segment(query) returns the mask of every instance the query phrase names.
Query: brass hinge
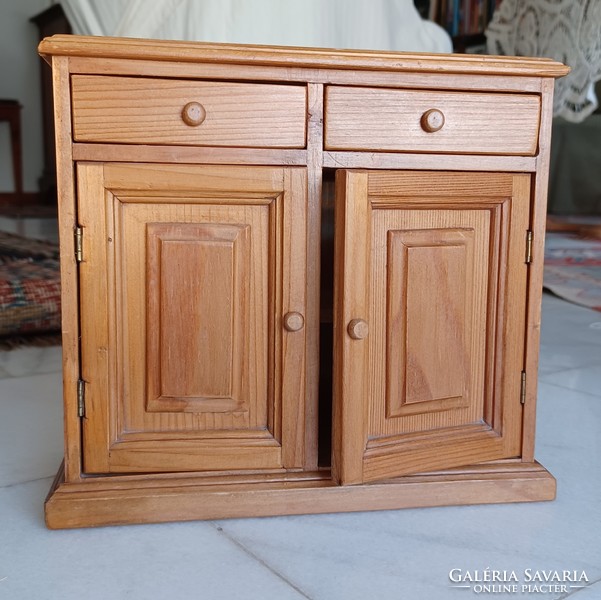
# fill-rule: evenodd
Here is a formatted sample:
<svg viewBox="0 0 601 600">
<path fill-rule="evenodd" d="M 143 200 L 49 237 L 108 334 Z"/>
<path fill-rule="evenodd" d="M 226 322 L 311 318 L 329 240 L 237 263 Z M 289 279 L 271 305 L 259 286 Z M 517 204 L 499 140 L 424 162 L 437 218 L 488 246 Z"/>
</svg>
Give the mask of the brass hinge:
<svg viewBox="0 0 601 600">
<path fill-rule="evenodd" d="M 533 241 L 533 232 L 530 230 L 527 231 L 526 240 L 526 252 L 525 263 L 529 265 L 532 261 Z"/>
<path fill-rule="evenodd" d="M 83 258 L 83 229 L 77 225 L 74 232 L 75 242 L 75 256 L 78 263 L 82 262 Z"/>
<path fill-rule="evenodd" d="M 85 417 L 85 382 L 80 379 L 77 384 L 77 393 L 78 415 L 80 417 Z"/>
<path fill-rule="evenodd" d="M 526 372 L 522 370 L 521 375 L 521 381 L 520 400 L 522 405 L 525 404 L 526 398 Z"/>
</svg>

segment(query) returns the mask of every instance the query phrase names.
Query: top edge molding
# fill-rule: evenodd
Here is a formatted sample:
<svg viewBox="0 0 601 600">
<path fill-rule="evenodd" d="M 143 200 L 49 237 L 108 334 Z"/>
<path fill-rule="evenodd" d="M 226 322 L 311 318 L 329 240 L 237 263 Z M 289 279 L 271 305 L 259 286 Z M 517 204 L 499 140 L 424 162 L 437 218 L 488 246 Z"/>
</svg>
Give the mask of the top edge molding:
<svg viewBox="0 0 601 600">
<path fill-rule="evenodd" d="M 176 62 L 248 64 L 256 65 L 307 68 L 371 70 L 402 72 L 527 76 L 532 77 L 561 77 L 569 73 L 570 68 L 559 62 L 547 58 L 449 54 L 437 54 L 379 51 L 267 46 L 175 41 L 148 39 L 63 35 L 56 35 L 43 39 L 38 48 L 39 53 L 50 63 L 53 56 L 60 56 L 131 60 L 155 60 Z"/>
</svg>

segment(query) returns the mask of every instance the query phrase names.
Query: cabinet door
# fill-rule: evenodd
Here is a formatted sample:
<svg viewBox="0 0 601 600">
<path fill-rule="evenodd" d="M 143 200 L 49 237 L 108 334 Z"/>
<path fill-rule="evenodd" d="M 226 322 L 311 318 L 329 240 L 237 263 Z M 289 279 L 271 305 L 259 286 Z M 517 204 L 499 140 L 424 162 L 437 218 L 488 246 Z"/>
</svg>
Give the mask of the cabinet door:
<svg viewBox="0 0 601 600">
<path fill-rule="evenodd" d="M 333 476 L 340 483 L 360 483 L 412 473 L 430 471 L 520 455 L 522 411 L 520 393 L 524 349 L 527 268 L 525 258 L 530 196 L 528 174 L 478 173 L 342 171 L 337 174 L 336 193 L 335 307 Z"/>
<path fill-rule="evenodd" d="M 85 472 L 137 472 L 300 468 L 304 465 L 305 389 L 305 335 L 304 324 L 306 272 L 306 170 L 299 168 L 234 167 L 114 164 L 78 164 L 78 218 L 83 231 L 83 261 L 80 266 L 81 370 L 86 396 L 83 424 L 83 455 Z"/>
</svg>

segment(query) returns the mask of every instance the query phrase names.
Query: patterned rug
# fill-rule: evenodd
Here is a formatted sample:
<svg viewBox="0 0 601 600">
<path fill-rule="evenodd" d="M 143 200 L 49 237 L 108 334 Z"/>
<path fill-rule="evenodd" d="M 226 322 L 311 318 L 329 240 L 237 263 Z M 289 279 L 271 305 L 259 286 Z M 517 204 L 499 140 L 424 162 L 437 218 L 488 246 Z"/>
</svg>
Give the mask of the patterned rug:
<svg viewBox="0 0 601 600">
<path fill-rule="evenodd" d="M 545 243 L 544 287 L 558 296 L 569 301 L 601 312 L 601 239 L 585 239 L 575 234 L 563 233 L 547 233 Z"/>
<path fill-rule="evenodd" d="M 50 242 L 35 240 L 0 231 L 0 348 L 4 349 L 22 345 L 52 345 L 60 343 L 60 281 L 58 253 L 58 246 Z"/>
</svg>

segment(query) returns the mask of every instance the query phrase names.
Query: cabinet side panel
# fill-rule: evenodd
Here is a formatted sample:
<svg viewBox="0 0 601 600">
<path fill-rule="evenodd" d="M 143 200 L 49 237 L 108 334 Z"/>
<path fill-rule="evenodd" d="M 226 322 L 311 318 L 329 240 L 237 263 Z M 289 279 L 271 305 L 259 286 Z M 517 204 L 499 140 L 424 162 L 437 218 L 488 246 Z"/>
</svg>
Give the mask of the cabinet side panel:
<svg viewBox="0 0 601 600">
<path fill-rule="evenodd" d="M 63 389 L 65 442 L 64 474 L 66 482 L 79 480 L 81 472 L 80 420 L 77 411 L 77 382 L 79 378 L 79 333 L 78 276 L 73 243 L 74 229 L 77 223 L 77 215 L 71 140 L 71 107 L 69 77 L 69 57 L 53 56 L 52 61 L 53 95 L 54 104 L 55 138 L 57 157 L 57 183 L 60 242 L 61 297 L 62 309 L 61 325 L 62 333 Z"/>
<path fill-rule="evenodd" d="M 539 136 L 539 153 L 531 198 L 532 206 L 532 215 L 530 224 L 533 234 L 532 262 L 529 268 L 525 369 L 527 373 L 526 399 L 524 407 L 524 425 L 522 451 L 523 461 L 530 462 L 534 460 L 534 446 L 537 393 L 537 375 L 539 358 L 543 272 L 545 228 L 546 224 L 550 145 L 553 111 L 553 102 L 554 80 L 546 79 L 542 81 L 542 97 L 541 124 Z"/>
</svg>

